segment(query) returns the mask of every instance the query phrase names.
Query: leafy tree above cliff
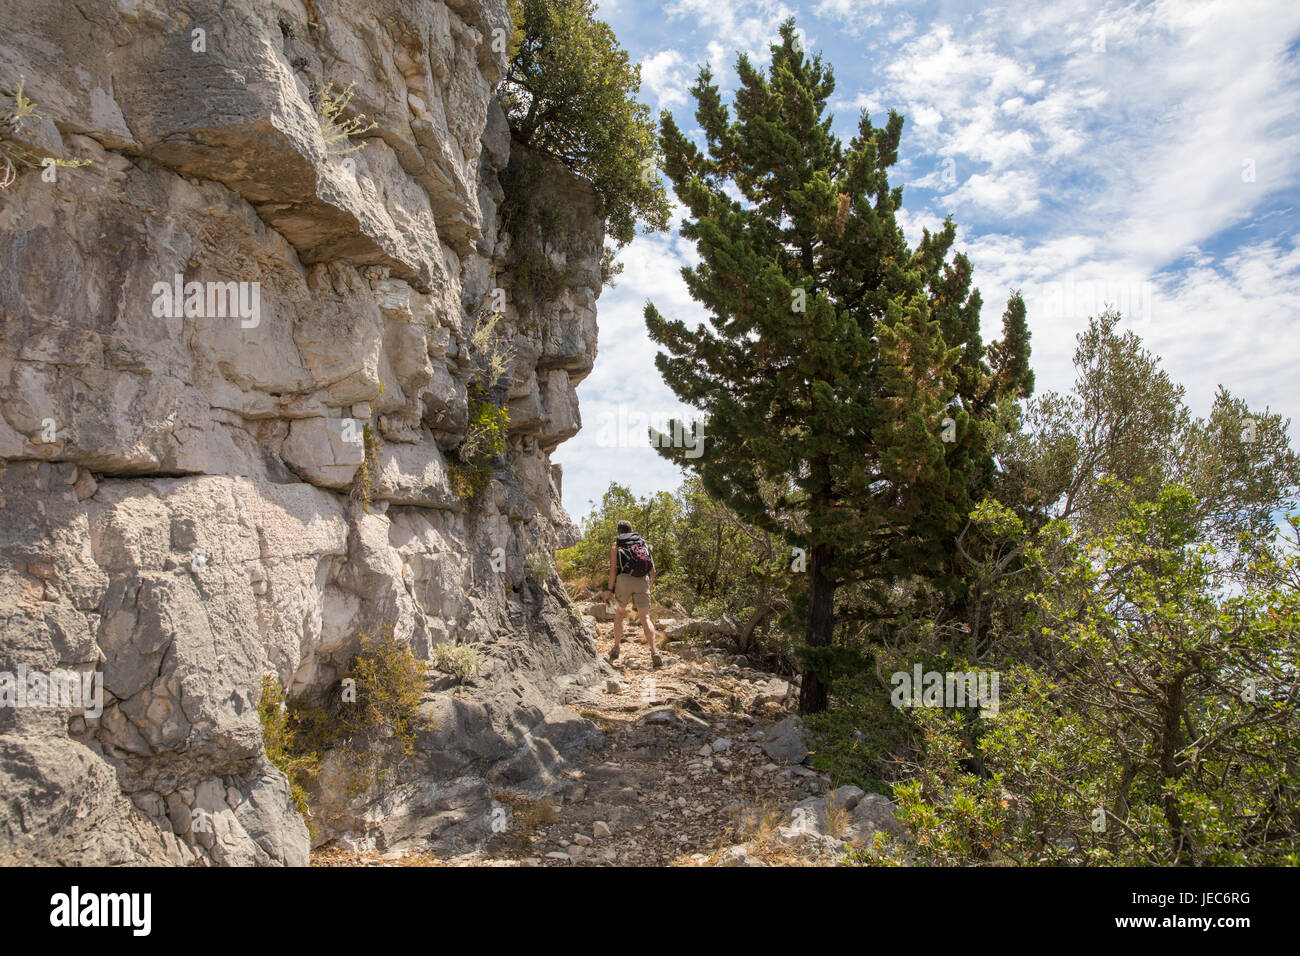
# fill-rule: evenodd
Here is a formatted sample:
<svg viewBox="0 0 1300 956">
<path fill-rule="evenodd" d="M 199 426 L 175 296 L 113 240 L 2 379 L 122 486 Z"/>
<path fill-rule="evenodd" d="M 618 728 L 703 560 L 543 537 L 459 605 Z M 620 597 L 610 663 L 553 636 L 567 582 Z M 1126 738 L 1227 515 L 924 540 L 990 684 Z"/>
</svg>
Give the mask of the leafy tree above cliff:
<svg viewBox="0 0 1300 956">
<path fill-rule="evenodd" d="M 658 158 L 656 127 L 648 108 L 636 100 L 640 86 L 640 67 L 632 65 L 608 25 L 596 18 L 593 0 L 510 0 L 510 11 L 516 30 L 511 47 L 511 61 L 503 84 L 503 100 L 515 137 L 525 145 L 551 156 L 590 182 L 601 201 L 608 235 L 620 246 L 632 241 L 638 218 L 654 229 L 665 229 L 670 211 L 665 189 L 657 174 Z"/>
</svg>

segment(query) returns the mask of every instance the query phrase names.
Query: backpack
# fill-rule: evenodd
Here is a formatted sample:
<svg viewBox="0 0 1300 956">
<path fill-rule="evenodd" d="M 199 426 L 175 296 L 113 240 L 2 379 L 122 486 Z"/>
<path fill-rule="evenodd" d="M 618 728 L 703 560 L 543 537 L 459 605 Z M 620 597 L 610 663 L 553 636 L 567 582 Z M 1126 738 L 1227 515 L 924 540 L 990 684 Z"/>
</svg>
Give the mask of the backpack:
<svg viewBox="0 0 1300 956">
<path fill-rule="evenodd" d="M 634 577 L 646 577 L 654 567 L 653 558 L 648 544 L 636 532 L 618 535 L 616 539 L 618 568 L 620 573 L 627 573 Z"/>
</svg>

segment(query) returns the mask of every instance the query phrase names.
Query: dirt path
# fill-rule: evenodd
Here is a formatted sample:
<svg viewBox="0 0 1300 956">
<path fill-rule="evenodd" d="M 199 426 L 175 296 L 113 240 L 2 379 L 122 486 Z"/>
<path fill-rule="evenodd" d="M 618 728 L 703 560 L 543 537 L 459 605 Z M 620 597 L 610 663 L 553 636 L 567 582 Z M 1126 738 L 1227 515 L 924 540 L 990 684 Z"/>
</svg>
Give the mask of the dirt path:
<svg viewBox="0 0 1300 956">
<path fill-rule="evenodd" d="M 675 643 L 661 649 L 663 666 L 654 670 L 639 628 L 625 635 L 615 677 L 602 686 L 579 689 L 569 704 L 603 728 L 609 743 L 586 766 L 566 773 L 570 780 L 550 801 L 536 801 L 498 793 L 497 798 L 511 809 L 507 829 L 480 851 L 450 861 L 414 856 L 398 860 L 326 852 L 317 855 L 316 865 L 639 865 L 710 865 L 729 845 L 776 831 L 796 802 L 825 792 L 829 781 L 808 768 L 772 760 L 761 744 L 769 727 L 792 712 L 793 696 L 785 682 L 704 645 Z M 597 646 L 606 657 L 612 645 L 612 624 L 599 624 Z M 831 862 L 815 853 L 800 862 Z"/>
</svg>

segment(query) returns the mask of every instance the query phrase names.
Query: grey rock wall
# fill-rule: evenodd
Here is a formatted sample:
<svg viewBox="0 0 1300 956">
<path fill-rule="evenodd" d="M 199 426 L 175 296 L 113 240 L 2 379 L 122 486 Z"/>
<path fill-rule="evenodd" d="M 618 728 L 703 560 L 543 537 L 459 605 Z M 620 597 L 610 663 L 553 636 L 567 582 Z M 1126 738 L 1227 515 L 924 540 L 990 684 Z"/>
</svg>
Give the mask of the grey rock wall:
<svg viewBox="0 0 1300 956">
<path fill-rule="evenodd" d="M 423 708 L 433 720 L 416 753 L 382 789 L 349 795 L 337 757 L 327 761 L 316 793 L 318 842 L 455 851 L 490 834 L 494 788 L 544 792 L 568 758 L 602 742 L 594 726 L 560 704 L 563 685 L 596 680 L 603 666 L 557 580 L 533 581 L 526 559 L 574 540 L 549 453 L 581 426 L 574 388 L 594 361 L 602 227 L 590 189 L 558 167 L 515 148 L 494 93 L 506 63 L 495 33 L 508 27 L 504 0 L 89 1 L 71 6 L 21 0 L 0 5 L 0 108 L 9 115 L 20 77 L 39 114 L 0 130 L 27 157 L 90 160 L 83 168 L 23 168 L 0 196 L 0 671 L 70 669 L 103 676 L 103 714 L 78 707 L 0 707 L 0 860 L 61 863 L 305 864 L 308 831 L 290 803 L 286 780 L 266 759 L 256 708 L 263 672 L 273 671 L 290 693 L 321 693 L 358 649 L 358 634 L 387 625 L 422 658 L 446 640 L 479 641 L 485 672 L 472 688 L 432 679 Z M 503 387 L 511 417 L 508 464 L 471 506 L 450 491 L 447 463 L 468 427 L 469 338 L 492 289 L 506 289 L 502 327 L 515 356 Z M 352 107 L 376 123 L 359 151 L 331 156 L 314 103 L 324 82 L 353 90 Z M 503 174 L 511 163 L 533 169 L 529 198 L 563 212 L 545 235 L 514 238 L 502 228 Z M 560 288 L 525 298 L 509 271 L 526 242 L 564 278 Z M 369 509 L 352 497 L 367 425 L 383 439 Z M 158 286 L 180 282 L 217 290 L 200 308 L 168 307 Z"/>
</svg>

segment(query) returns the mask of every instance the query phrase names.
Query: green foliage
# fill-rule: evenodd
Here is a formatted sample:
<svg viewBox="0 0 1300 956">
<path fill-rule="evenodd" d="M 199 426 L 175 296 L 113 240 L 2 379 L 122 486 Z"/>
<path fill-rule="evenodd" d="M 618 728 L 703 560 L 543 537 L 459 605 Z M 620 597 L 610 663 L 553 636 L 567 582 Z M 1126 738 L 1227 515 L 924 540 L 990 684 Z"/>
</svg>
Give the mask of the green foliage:
<svg viewBox="0 0 1300 956">
<path fill-rule="evenodd" d="M 426 688 L 425 668 L 407 645 L 395 639 L 390 624 L 375 634 L 360 634 L 360 648 L 334 686 L 320 700 L 302 695 L 288 701 L 286 712 L 290 734 L 289 753 L 318 761 L 327 751 L 340 750 L 348 756 L 348 793 L 357 794 L 382 783 L 396 764 L 414 754 L 417 735 L 429 725 L 419 708 Z"/>
<path fill-rule="evenodd" d="M 868 792 L 886 792 L 894 779 L 898 764 L 915 749 L 915 729 L 905 715 L 891 705 L 888 695 L 884 693 L 874 675 L 863 671 L 847 673 L 832 682 L 831 705 L 826 712 L 808 715 L 804 720 L 811 734 L 812 766 L 830 775 L 834 786 L 855 785 Z"/>
<path fill-rule="evenodd" d="M 368 514 L 373 500 L 373 483 L 379 472 L 379 458 L 383 448 L 382 438 L 372 426 L 366 423 L 363 427 L 363 442 L 364 454 L 363 461 L 354 478 L 351 496 L 353 500 L 360 501 Z"/>
<path fill-rule="evenodd" d="M 459 499 L 469 502 L 477 498 L 491 481 L 492 473 L 488 465 L 481 463 L 468 465 L 454 461 L 448 464 L 448 479 L 451 490 Z"/>
<path fill-rule="evenodd" d="M 541 551 L 536 551 L 529 555 L 526 562 L 527 573 L 532 582 L 539 587 L 544 586 L 554 573 L 554 563 L 549 555 Z"/>
<path fill-rule="evenodd" d="M 1269 543 L 1276 537 L 1275 516 L 1300 508 L 1300 458 L 1289 445 L 1288 422 L 1269 410 L 1255 411 L 1221 387 L 1208 418 L 1193 416 L 1184 401 L 1184 388 L 1173 381 L 1135 333 L 1118 331 L 1120 315 L 1110 311 L 1092 320 L 1078 339 L 1075 388 L 1068 394 L 1049 393 L 1028 404 L 1021 429 L 1009 429 L 999 444 L 993 490 L 997 500 L 978 506 L 956 541 L 967 588 L 960 618 L 946 621 L 967 628 L 977 652 L 1026 659 L 1047 654 L 1027 596 L 1039 586 L 1038 571 L 1025 559 L 1028 542 L 1052 548 L 1052 521 L 1059 520 L 1088 535 L 1104 535 L 1119 519 L 1119 499 L 1104 479 L 1114 477 L 1141 500 L 1152 501 L 1169 484 L 1180 484 L 1192 492 L 1194 513 L 1186 517 L 1198 543 L 1216 547 L 1215 561 L 1241 579 L 1267 555 Z"/>
<path fill-rule="evenodd" d="M 1300 457 L 1291 449 L 1287 435 L 1288 422 L 1268 410 L 1254 411 L 1220 387 L 1208 419 L 1193 416 L 1184 401 L 1185 389 L 1173 381 L 1133 331 L 1119 333 L 1120 314 L 1111 310 L 1092 320 L 1080 336 L 1074 358 L 1076 381 L 1071 394 L 1048 393 L 1027 406 L 1023 430 L 1008 433 L 997 452 L 1001 473 L 996 496 L 1036 526 L 1054 518 L 1065 518 L 1082 527 L 1102 528 L 1112 520 L 1107 507 L 1112 498 L 1101 488 L 1100 479 L 1109 474 L 1153 497 L 1167 483 L 1185 484 L 1197 498 L 1197 521 L 1206 540 L 1247 563 L 1254 556 L 1239 549 L 1242 542 L 1268 541 L 1275 513 L 1296 508 L 1300 486 Z"/>
<path fill-rule="evenodd" d="M 303 817 L 313 838 L 316 833 L 306 789 L 320 773 L 321 753 L 302 748 L 286 707 L 283 689 L 275 675 L 268 673 L 262 677 L 262 692 L 257 705 L 257 711 L 262 730 L 266 754 L 269 761 L 286 776 L 289 783 L 290 795 L 295 808 Z"/>
<path fill-rule="evenodd" d="M 677 568 L 677 538 L 681 516 L 681 501 L 670 492 L 661 492 L 639 499 L 624 486 L 611 482 L 598 507 L 582 521 L 582 538 L 576 544 L 556 553 L 561 573 L 567 580 L 578 580 L 594 590 L 602 590 L 608 586 L 611 547 L 617 534 L 617 522 L 627 520 L 652 547 L 656 569 L 656 590 L 669 587 Z"/>
<path fill-rule="evenodd" d="M 893 787 L 898 819 L 914 836 L 913 848 L 919 860 L 930 865 L 970 865 L 975 863 L 1030 862 L 1007 855 L 1011 844 L 1005 837 L 1012 820 L 997 777 L 982 778 L 962 771 L 962 762 L 970 757 L 956 718 L 941 711 L 922 708 L 909 712 L 924 738 L 923 761 L 912 778 Z"/>
<path fill-rule="evenodd" d="M 1023 550 L 1040 583 L 1029 597 L 1037 611 L 1046 659 L 1035 668 L 1017 664 L 1003 675 L 1000 715 L 982 724 L 975 740 L 947 726 L 927 740 L 926 775 L 896 791 L 909 823 L 921 828 L 937 851 L 955 857 L 990 842 L 999 857 L 1024 863 L 1243 865 L 1294 864 L 1300 859 L 1300 715 L 1294 678 L 1300 652 L 1300 546 L 1274 547 L 1244 575 L 1221 562 L 1202 536 L 1203 510 L 1188 487 L 1168 484 L 1156 491 L 1105 477 L 1094 492 L 1097 506 L 1113 518 L 1110 527 L 1097 531 L 1055 521 Z M 980 756 L 981 774 L 962 766 L 956 739 Z M 1014 527 L 1002 512 L 1004 529 Z"/>
<path fill-rule="evenodd" d="M 778 536 L 744 521 L 731 509 L 708 494 L 699 478 L 692 475 L 677 492 L 682 501 L 681 530 L 676 536 L 677 566 L 694 594 L 706 596 L 716 602 L 717 617 L 726 614 L 742 619 L 755 608 L 772 602 L 795 582 L 791 573 L 792 553 Z"/>
<path fill-rule="evenodd" d="M 463 684 L 478 677 L 480 673 L 480 666 L 476 646 L 469 644 L 459 644 L 452 642 L 445 642 L 434 645 L 431 654 L 432 664 L 436 669 L 456 677 L 459 683 Z"/>
<path fill-rule="evenodd" d="M 449 483 L 454 494 L 466 502 L 476 499 L 491 481 L 495 459 L 506 451 L 510 416 L 504 404 L 504 390 L 502 386 L 514 360 L 514 351 L 500 325 L 500 315 L 483 306 L 474 315 L 475 326 L 469 340 L 471 380 L 468 390 L 469 410 L 466 434 L 447 466 Z"/>
<path fill-rule="evenodd" d="M 509 6 L 516 33 L 512 39 L 511 58 L 503 86 L 503 101 L 515 137 L 523 144 L 551 156 L 590 182 L 600 201 L 607 232 L 619 246 L 631 241 L 639 218 L 655 230 L 667 227 L 669 204 L 657 170 L 655 127 L 648 108 L 636 100 L 640 86 L 640 67 L 632 65 L 607 24 L 596 18 L 593 0 L 510 0 Z"/>
<path fill-rule="evenodd" d="M 689 214 L 681 233 L 696 243 L 701 263 L 683 270 L 688 290 L 710 313 L 710 326 L 670 321 L 649 304 L 644 315 L 650 336 L 662 349 L 655 363 L 678 398 L 707 414 L 710 431 L 705 455 L 692 459 L 682 449 L 660 448 L 660 453 L 699 475 L 704 489 L 748 523 L 806 551 L 806 643 L 815 648 L 833 643 L 836 592 L 855 584 L 880 603 L 900 579 L 927 577 L 938 592 L 958 598 L 953 540 L 991 475 L 998 406 L 1030 390 L 1023 303 L 1013 294 L 1004 317 L 1004 340 L 990 369 L 979 329 L 980 300 L 965 256 L 949 256 L 957 231 L 951 220 L 910 249 L 896 218 L 903 196 L 887 179 L 896 159 L 904 121 L 896 113 L 880 128 L 863 112 L 856 136 L 846 145 L 833 136 L 826 106 L 835 86 L 830 69 L 801 50 L 793 21 L 785 22 L 765 75 L 743 55 L 736 61 L 741 85 L 729 110 L 706 67 L 692 89 L 707 155 L 665 113 L 660 120 L 665 169 Z M 806 674 L 801 707 L 808 712 L 825 707 L 825 688 Z"/>
<path fill-rule="evenodd" d="M 491 460 L 505 451 L 509 420 L 508 410 L 488 399 L 480 399 L 471 405 L 466 436 L 448 467 L 449 482 L 454 493 L 463 500 L 469 501 L 478 497 L 491 481 L 492 473 Z"/>
</svg>

